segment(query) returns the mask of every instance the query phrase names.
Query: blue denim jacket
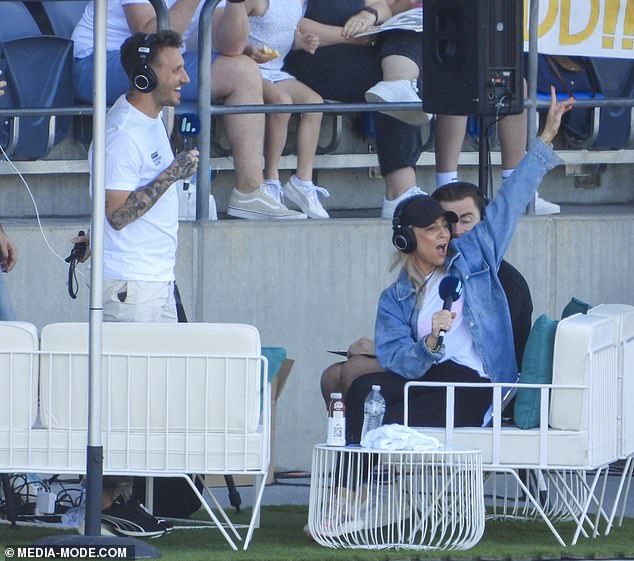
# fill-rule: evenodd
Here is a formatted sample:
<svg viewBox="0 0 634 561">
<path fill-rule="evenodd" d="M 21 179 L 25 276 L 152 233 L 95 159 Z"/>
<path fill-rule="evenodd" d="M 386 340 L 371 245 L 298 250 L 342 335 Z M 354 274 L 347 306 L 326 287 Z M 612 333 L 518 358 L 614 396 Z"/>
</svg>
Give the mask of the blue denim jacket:
<svg viewBox="0 0 634 561">
<path fill-rule="evenodd" d="M 495 199 L 487 206 L 486 217 L 468 233 L 452 241 L 445 264 L 448 273 L 461 278 L 464 289 L 464 319 L 469 328 L 475 345 L 483 361 L 485 372 L 493 382 L 515 382 L 518 375 L 510 316 L 505 295 L 497 275 L 498 267 L 511 240 L 518 220 L 532 198 L 545 174 L 562 162 L 550 146 L 538 139 L 509 178 L 503 184 Z M 436 352 L 431 352 L 417 333 L 418 314 L 415 291 L 406 272 L 402 270 L 394 283 L 381 293 L 375 327 L 375 342 L 377 358 L 381 366 L 408 379 L 420 378 L 434 364 L 444 359 L 444 345 Z"/>
</svg>

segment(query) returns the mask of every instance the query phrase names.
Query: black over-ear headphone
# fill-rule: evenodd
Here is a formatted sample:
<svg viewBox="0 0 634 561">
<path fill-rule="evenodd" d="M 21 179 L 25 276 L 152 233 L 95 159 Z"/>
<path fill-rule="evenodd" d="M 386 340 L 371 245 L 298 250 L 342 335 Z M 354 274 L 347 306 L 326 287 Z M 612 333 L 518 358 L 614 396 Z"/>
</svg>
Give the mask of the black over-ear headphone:
<svg viewBox="0 0 634 561">
<path fill-rule="evenodd" d="M 404 207 L 413 199 L 411 197 L 398 204 L 394 212 L 392 223 L 392 227 L 393 231 L 392 236 L 392 244 L 400 251 L 407 254 L 411 253 L 416 249 L 417 243 L 414 231 L 410 225 L 405 225 L 401 224 L 401 218 Z"/>
<path fill-rule="evenodd" d="M 142 93 L 148 93 L 155 89 L 157 85 L 157 78 L 155 73 L 148 63 L 148 59 L 152 52 L 153 38 L 153 34 L 147 34 L 137 47 L 137 53 L 138 63 L 133 73 L 132 82 L 135 88 Z"/>
</svg>

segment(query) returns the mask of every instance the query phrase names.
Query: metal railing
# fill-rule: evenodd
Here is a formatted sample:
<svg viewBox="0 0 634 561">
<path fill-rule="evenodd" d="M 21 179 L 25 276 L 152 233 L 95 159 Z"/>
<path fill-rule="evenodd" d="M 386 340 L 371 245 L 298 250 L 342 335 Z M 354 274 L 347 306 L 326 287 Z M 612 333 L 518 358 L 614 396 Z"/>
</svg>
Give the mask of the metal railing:
<svg viewBox="0 0 634 561">
<path fill-rule="evenodd" d="M 279 113 L 301 113 L 306 112 L 339 113 L 374 111 L 383 110 L 388 103 L 367 103 L 273 104 L 244 105 L 232 106 L 214 104 L 211 97 L 212 85 L 211 69 L 213 36 L 212 23 L 213 12 L 220 0 L 205 0 L 199 19 L 198 48 L 198 111 L 201 122 L 199 143 L 200 151 L 199 171 L 209 169 L 211 162 L 211 153 L 212 117 L 230 114 Z M 532 143 L 535 139 L 537 126 L 536 111 L 548 107 L 548 102 L 537 100 L 537 34 L 539 11 L 539 0 L 530 0 L 529 25 L 529 48 L 527 73 L 528 93 L 524 103 L 528 111 L 528 142 Z M 21 109 L 0 109 L 0 117 L 14 117 L 19 121 L 19 117 L 48 116 L 88 116 L 94 114 L 91 106 L 80 105 L 69 107 L 35 108 Z M 205 219 L 209 214 L 209 195 L 211 191 L 211 177 L 209 173 L 199 173 L 197 180 L 197 220 Z M 576 107 L 581 108 L 634 106 L 634 97 L 604 97 L 595 99 L 577 100 Z M 164 0 L 149 0 L 156 11 L 158 29 L 169 29 L 169 13 Z M 390 110 L 410 110 L 418 105 L 415 103 L 389 103 Z"/>
</svg>

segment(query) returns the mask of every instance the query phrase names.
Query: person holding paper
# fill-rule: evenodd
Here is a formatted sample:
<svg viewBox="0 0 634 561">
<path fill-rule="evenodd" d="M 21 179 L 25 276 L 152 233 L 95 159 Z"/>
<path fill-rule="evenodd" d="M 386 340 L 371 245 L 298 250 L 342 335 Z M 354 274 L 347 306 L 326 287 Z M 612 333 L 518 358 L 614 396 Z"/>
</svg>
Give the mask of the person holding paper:
<svg viewBox="0 0 634 561">
<path fill-rule="evenodd" d="M 397 207 L 393 223 L 393 242 L 398 252 L 395 262 L 400 268 L 398 279 L 381 294 L 375 326 L 375 343 L 378 362 L 387 372 L 362 376 L 352 383 L 346 396 L 348 442 L 359 442 L 363 416 L 363 402 L 372 384 L 380 384 L 387 404 L 384 423 L 403 422 L 403 387 L 410 380 L 453 382 L 515 382 L 518 374 L 511 320 L 507 301 L 497 273 L 504 254 L 511 240 L 518 220 L 546 173 L 561 162 L 554 152 L 551 143 L 558 131 L 562 116 L 575 105 L 573 97 L 558 103 L 552 87 L 550 108 L 543 132 L 489 205 L 484 219 L 466 234 L 451 240 L 451 230 L 460 219 L 455 212 L 444 210 L 434 198 L 422 195 L 409 198 Z M 445 426 L 444 391 L 418 387 L 410 397 L 410 424 L 418 426 Z M 491 402 L 491 389 L 466 389 L 456 391 L 455 426 L 479 426 Z M 450 299 L 440 291 L 446 279 L 450 279 L 463 290 L 456 290 Z"/>
<path fill-rule="evenodd" d="M 299 26 L 303 33 L 318 36 L 319 47 L 314 54 L 303 51 L 291 51 L 286 58 L 283 69 L 311 88 L 324 98 L 347 102 L 360 102 L 365 100 L 365 93 L 378 83 L 395 80 L 406 80 L 414 101 L 420 101 L 413 84 L 418 88 L 422 55 L 420 36 L 413 31 L 395 30 L 371 36 L 359 36 L 392 16 L 391 6 L 394 0 L 309 0 L 306 13 Z M 396 205 L 406 197 L 423 192 L 417 184 L 415 167 L 423 148 L 419 127 L 424 117 L 421 106 L 415 110 L 376 114 L 376 145 L 380 167 L 385 183 L 385 193 L 381 213 L 382 217 L 391 219 Z"/>
</svg>

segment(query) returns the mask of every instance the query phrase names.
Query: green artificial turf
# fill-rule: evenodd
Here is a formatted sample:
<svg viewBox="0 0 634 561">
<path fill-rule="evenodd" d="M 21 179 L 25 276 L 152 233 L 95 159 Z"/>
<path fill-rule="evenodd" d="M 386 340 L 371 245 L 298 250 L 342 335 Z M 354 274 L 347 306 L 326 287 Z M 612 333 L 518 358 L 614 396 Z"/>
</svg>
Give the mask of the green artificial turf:
<svg viewBox="0 0 634 561">
<path fill-rule="evenodd" d="M 356 550 L 337 550 L 318 545 L 302 533 L 307 519 L 307 506 L 267 506 L 262 508 L 261 527 L 255 531 L 249 550 L 233 552 L 216 529 L 176 530 L 164 537 L 149 541 L 161 554 L 161 559 L 168 561 L 223 561 L 242 560 L 275 561 L 399 560 L 438 559 L 449 561 L 464 559 L 475 559 L 479 561 L 516 561 L 566 559 L 634 559 L 634 520 L 627 518 L 622 528 L 615 527 L 608 536 L 580 540 L 575 547 L 561 547 L 543 523 L 538 521 L 487 521 L 484 537 L 476 547 L 466 551 Z M 0 543 L 7 545 L 28 545 L 43 537 L 61 533 L 51 529 L 20 526 L 14 529 L 3 523 L 0 527 Z M 571 523 L 560 523 L 555 526 L 568 543 L 571 539 L 575 530 Z M 234 517 L 236 521 L 247 522 L 249 511 Z"/>
</svg>

